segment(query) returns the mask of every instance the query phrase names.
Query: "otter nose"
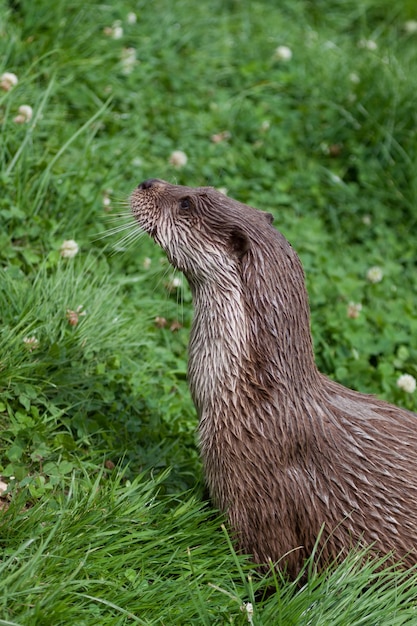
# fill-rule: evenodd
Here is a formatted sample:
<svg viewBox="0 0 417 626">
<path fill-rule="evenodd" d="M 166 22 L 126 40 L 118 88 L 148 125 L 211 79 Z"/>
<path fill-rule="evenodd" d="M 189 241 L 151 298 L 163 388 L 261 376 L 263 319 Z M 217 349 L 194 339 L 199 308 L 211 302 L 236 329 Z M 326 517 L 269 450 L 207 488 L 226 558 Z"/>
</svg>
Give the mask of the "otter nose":
<svg viewBox="0 0 417 626">
<path fill-rule="evenodd" d="M 144 190 L 151 188 L 157 181 L 158 183 L 158 179 L 148 179 L 139 184 L 138 187 L 139 189 Z"/>
</svg>

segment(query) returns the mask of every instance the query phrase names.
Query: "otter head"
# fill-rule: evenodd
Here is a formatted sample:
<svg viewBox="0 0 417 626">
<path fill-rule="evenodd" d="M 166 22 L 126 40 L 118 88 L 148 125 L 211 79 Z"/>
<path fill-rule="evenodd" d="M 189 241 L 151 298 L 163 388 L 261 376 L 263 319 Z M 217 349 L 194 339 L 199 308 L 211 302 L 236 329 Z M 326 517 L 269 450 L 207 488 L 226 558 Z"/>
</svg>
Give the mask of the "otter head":
<svg viewBox="0 0 417 626">
<path fill-rule="evenodd" d="M 211 187 L 203 187 L 193 188 L 185 186 L 174 185 L 158 179 L 149 179 L 140 184 L 132 194 L 130 200 L 133 214 L 141 227 L 164 249 L 170 262 L 185 274 L 191 284 L 220 279 L 227 268 L 237 267 L 254 243 L 265 238 L 265 231 L 271 230 L 272 215 L 240 203 Z"/>
</svg>

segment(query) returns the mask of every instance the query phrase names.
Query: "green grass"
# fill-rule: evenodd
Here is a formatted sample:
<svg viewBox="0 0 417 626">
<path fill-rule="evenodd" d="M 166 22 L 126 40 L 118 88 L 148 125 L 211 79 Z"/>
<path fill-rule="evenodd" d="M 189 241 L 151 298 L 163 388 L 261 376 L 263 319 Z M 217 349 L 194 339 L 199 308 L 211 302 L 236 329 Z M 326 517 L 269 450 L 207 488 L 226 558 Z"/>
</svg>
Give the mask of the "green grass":
<svg viewBox="0 0 417 626">
<path fill-rule="evenodd" d="M 149 239 L 125 240 L 129 192 L 144 179 L 156 176 L 183 184 L 224 186 L 237 199 L 274 213 L 276 224 L 299 252 L 306 270 L 317 362 L 323 371 L 350 387 L 373 393 L 417 412 L 417 395 L 397 388 L 398 377 L 405 372 L 417 378 L 417 282 L 416 278 L 417 164 L 417 34 L 407 29 L 407 22 L 417 19 L 413 0 L 364 0 L 202 1 L 110 2 L 0 0 L 0 72 L 15 72 L 20 82 L 10 91 L 0 90 L 0 475 L 9 492 L 1 498 L 0 624 L 171 624 L 394 625 L 415 623 L 415 574 L 409 579 L 395 569 L 377 573 L 378 565 L 355 556 L 320 576 L 311 567 L 308 582 L 298 585 L 253 571 L 249 560 L 235 554 L 221 518 L 207 505 L 195 439 L 196 417 L 186 384 L 186 352 L 192 312 L 188 286 L 172 286 L 174 273 Z M 75 240 L 80 248 L 75 258 L 63 258 L 59 251 L 65 240 Z M 25 125 L 14 122 L 20 105 L 31 105 L 34 117 Z M 184 150 L 189 161 L 180 169 L 169 163 L 173 150 Z M 280 44 L 291 48 L 292 58 L 284 62 L 274 54 Z M 366 278 L 369 268 L 380 267 L 383 280 L 373 283 Z M 351 302 L 363 305 L 357 317 L 347 316 Z M 122 38 L 113 38 L 107 29 L 122 26 Z M 134 64 L 123 61 L 135 48 Z M 240 608 L 252 603 L 253 615 Z"/>
<path fill-rule="evenodd" d="M 252 603 L 254 624 L 415 624 L 415 610 L 412 603 L 416 590 L 404 576 L 388 570 L 381 575 L 375 572 L 376 564 L 364 564 L 353 557 L 325 577 L 312 573 L 307 585 L 287 584 L 273 577 L 261 579 L 234 553 L 227 535 L 219 530 L 219 521 L 197 500 L 186 495 L 162 497 L 157 493 L 164 475 L 155 480 L 139 477 L 130 483 L 118 471 L 109 476 L 100 473 L 92 480 L 85 473 L 81 484 L 74 477 L 66 494 L 55 494 L 49 499 L 22 510 L 23 501 L 20 496 L 5 513 L 3 538 L 4 554 L 0 569 L 2 584 L 2 624 L 165 624 L 243 624 L 248 622 L 244 607 Z M 262 596 L 267 586 L 277 591 L 268 600 Z"/>
</svg>

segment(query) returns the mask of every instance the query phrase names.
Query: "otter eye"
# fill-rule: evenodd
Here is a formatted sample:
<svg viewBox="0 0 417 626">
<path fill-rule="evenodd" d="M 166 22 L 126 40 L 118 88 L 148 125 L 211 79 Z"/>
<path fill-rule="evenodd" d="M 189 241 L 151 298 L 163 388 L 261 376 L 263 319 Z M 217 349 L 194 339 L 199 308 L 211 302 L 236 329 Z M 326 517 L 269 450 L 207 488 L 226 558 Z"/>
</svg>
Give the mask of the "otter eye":
<svg viewBox="0 0 417 626">
<path fill-rule="evenodd" d="M 189 209 L 191 206 L 191 202 L 189 198 L 183 198 L 180 202 L 180 208 L 183 209 Z"/>
</svg>

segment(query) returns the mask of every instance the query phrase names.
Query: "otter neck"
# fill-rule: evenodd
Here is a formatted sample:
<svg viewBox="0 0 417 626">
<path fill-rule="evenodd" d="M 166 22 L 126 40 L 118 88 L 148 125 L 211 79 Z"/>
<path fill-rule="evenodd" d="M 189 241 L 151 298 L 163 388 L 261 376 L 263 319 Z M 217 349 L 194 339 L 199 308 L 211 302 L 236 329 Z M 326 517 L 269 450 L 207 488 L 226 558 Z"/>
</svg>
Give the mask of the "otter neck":
<svg viewBox="0 0 417 626">
<path fill-rule="evenodd" d="M 190 281 L 195 312 L 189 347 L 189 382 L 194 401 L 200 414 L 205 409 L 219 405 L 223 398 L 230 398 L 250 388 L 280 395 L 287 401 L 292 396 L 302 397 L 312 385 L 318 383 L 319 375 L 315 365 L 310 328 L 308 299 L 304 284 L 304 275 L 297 257 L 291 260 L 295 265 L 296 273 L 286 271 L 270 273 L 263 260 L 262 275 L 259 271 L 259 264 L 249 257 L 238 271 L 228 273 L 223 282 L 218 279 L 201 283 Z"/>
<path fill-rule="evenodd" d="M 223 388 L 229 393 L 236 391 L 237 383 L 248 357 L 248 344 L 247 326 L 243 296 L 240 290 L 230 285 L 227 280 L 223 286 L 217 282 L 206 281 L 202 284 L 195 284 L 189 280 L 193 296 L 194 316 L 189 345 L 188 375 L 190 388 L 194 402 L 200 415 L 204 409 L 215 406 Z"/>
</svg>

